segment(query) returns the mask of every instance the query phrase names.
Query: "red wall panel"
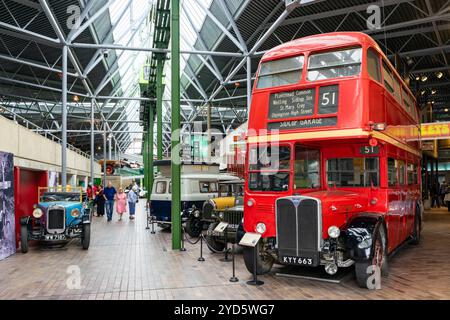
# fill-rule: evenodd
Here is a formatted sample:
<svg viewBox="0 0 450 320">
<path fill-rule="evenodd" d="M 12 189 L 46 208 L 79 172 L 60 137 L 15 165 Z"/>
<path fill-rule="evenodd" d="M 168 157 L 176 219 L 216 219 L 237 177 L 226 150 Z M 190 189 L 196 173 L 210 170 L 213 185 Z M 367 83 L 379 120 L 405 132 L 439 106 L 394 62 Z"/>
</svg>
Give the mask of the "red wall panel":
<svg viewBox="0 0 450 320">
<path fill-rule="evenodd" d="M 15 191 L 15 209 L 16 231 L 16 243 L 18 243 L 20 236 L 20 218 L 24 216 L 31 215 L 33 210 L 33 205 L 38 202 L 38 187 L 46 187 L 48 182 L 48 175 L 47 171 L 35 171 L 14 167 Z"/>
</svg>

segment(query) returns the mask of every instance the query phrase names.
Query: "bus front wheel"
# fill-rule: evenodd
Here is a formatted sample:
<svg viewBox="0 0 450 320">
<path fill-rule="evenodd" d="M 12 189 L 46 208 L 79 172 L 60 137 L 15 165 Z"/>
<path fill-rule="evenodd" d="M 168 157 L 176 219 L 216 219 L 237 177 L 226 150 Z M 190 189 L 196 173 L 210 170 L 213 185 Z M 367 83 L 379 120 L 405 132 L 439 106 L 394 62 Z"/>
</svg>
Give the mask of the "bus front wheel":
<svg viewBox="0 0 450 320">
<path fill-rule="evenodd" d="M 270 256 L 264 253 L 263 248 L 263 244 L 260 242 L 258 245 L 258 251 L 259 253 L 256 259 L 256 271 L 258 275 L 262 275 L 270 272 L 274 262 L 274 259 Z M 243 255 L 245 264 L 248 271 L 253 274 L 255 269 L 255 263 L 254 252 L 255 248 L 249 247 L 243 247 Z"/>
</svg>

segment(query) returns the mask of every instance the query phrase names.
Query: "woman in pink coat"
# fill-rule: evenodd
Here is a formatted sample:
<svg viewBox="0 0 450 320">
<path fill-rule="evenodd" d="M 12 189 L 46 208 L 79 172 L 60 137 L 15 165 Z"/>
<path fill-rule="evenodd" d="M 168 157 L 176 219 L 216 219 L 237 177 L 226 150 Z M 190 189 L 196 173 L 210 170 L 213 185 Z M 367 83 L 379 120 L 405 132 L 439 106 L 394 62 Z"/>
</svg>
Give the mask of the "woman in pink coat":
<svg viewBox="0 0 450 320">
<path fill-rule="evenodd" d="M 127 202 L 127 195 L 124 193 L 122 188 L 119 188 L 119 190 L 115 197 L 117 206 L 116 210 L 119 215 L 119 221 L 123 220 L 122 219 L 122 215 L 126 212 Z"/>
</svg>

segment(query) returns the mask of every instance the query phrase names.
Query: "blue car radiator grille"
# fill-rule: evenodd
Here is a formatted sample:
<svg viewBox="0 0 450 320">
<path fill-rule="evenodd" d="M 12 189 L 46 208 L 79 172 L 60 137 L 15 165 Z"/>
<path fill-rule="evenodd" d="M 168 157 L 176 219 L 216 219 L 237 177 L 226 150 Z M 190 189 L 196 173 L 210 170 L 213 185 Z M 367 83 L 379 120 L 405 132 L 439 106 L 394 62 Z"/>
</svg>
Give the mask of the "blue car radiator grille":
<svg viewBox="0 0 450 320">
<path fill-rule="evenodd" d="M 65 215 L 65 210 L 61 209 L 49 209 L 48 214 L 48 227 L 46 227 L 50 230 L 60 229 L 64 229 L 65 227 L 64 217 Z"/>
</svg>

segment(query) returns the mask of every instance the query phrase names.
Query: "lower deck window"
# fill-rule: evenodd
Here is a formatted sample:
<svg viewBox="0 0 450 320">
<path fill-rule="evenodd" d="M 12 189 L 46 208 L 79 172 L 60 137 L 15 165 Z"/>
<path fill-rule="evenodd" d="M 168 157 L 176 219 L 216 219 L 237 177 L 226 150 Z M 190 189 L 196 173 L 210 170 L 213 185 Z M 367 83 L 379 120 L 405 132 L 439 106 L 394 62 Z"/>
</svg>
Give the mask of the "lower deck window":
<svg viewBox="0 0 450 320">
<path fill-rule="evenodd" d="M 261 171 L 259 172 L 254 172 L 249 174 L 249 179 L 248 186 L 250 190 L 255 191 L 275 191 L 279 192 L 288 190 L 289 186 L 289 172 L 267 172 Z"/>
<path fill-rule="evenodd" d="M 332 186 L 347 187 L 362 187 L 379 186 L 379 162 L 378 158 L 337 158 L 335 159 L 328 159 L 327 164 L 327 175 L 328 185 Z"/>
</svg>

